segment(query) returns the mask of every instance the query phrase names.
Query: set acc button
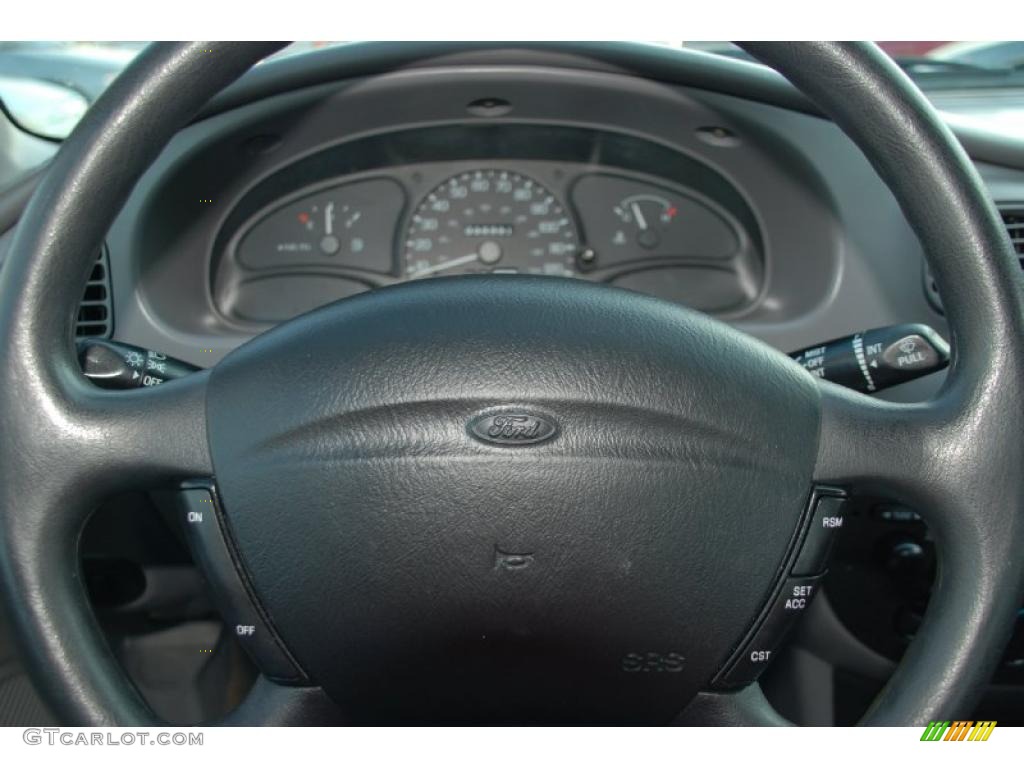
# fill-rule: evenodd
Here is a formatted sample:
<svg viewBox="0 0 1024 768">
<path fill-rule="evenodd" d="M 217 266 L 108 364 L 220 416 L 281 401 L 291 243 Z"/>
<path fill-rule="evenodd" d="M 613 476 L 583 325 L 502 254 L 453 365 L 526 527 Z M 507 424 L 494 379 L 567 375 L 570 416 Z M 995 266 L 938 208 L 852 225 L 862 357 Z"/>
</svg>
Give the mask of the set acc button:
<svg viewBox="0 0 1024 768">
<path fill-rule="evenodd" d="M 820 577 L 789 577 L 760 625 L 746 643 L 730 667 L 717 680 L 718 684 L 727 687 L 745 685 L 754 681 L 769 664 L 786 633 L 809 606 L 820 585 Z"/>
<path fill-rule="evenodd" d="M 784 596 L 784 610 L 793 612 L 803 611 L 807 606 L 816 588 L 816 583 L 792 583 L 800 580 L 790 580 L 792 584 L 791 589 L 791 594 L 788 596 Z"/>
</svg>

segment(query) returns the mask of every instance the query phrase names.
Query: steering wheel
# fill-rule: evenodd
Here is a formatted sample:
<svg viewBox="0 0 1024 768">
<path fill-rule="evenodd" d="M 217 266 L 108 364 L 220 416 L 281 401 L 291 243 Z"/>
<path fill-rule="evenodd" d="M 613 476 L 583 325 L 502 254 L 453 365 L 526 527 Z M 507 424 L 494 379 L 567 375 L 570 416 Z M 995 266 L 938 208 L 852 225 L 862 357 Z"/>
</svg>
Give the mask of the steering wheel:
<svg viewBox="0 0 1024 768">
<path fill-rule="evenodd" d="M 581 281 L 521 276 L 438 278 L 368 293 L 318 309 L 251 340 L 211 369 L 153 389 L 102 392 L 82 377 L 73 350 L 73 311 L 97 249 L 140 174 L 207 100 L 273 49 L 274 45 L 189 43 L 152 45 L 122 74 L 64 143 L 22 217 L 0 280 L 0 570 L 6 603 L 37 688 L 63 721 L 97 726 L 151 723 L 155 717 L 121 671 L 90 610 L 78 566 L 77 543 L 89 512 L 112 493 L 202 481 L 231 570 L 258 620 L 253 623 L 288 670 L 267 668 L 227 723 L 274 724 L 403 721 L 780 723 L 756 685 L 721 687 L 722 672 L 784 586 L 808 526 L 808 502 L 822 486 L 885 495 L 926 513 L 941 563 L 933 597 L 917 637 L 863 722 L 904 725 L 965 716 L 1007 641 L 1024 583 L 1024 407 L 1024 309 L 1017 260 L 973 166 L 917 88 L 872 44 L 746 44 L 808 95 L 859 145 L 894 194 L 926 250 L 952 329 L 954 357 L 945 385 L 932 401 L 910 405 L 886 403 L 816 380 L 787 357 L 711 318 L 655 299 Z"/>
</svg>

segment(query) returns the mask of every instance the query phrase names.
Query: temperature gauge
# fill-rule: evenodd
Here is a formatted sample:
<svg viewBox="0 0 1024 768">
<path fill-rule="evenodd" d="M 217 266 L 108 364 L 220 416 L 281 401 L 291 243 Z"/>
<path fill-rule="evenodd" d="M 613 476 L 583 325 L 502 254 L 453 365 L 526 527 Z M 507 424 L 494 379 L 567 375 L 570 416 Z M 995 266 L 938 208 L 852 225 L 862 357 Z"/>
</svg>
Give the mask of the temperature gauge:
<svg viewBox="0 0 1024 768">
<path fill-rule="evenodd" d="M 598 269 L 633 261 L 669 258 L 727 259 L 737 253 L 741 245 L 741 238 L 735 225 L 710 203 L 698 198 L 695 193 L 658 186 L 642 180 L 608 174 L 590 174 L 577 181 L 572 192 L 573 202 L 581 220 L 586 248 L 581 251 L 581 265 L 586 269 Z"/>
<path fill-rule="evenodd" d="M 613 207 L 613 211 L 624 226 L 617 230 L 613 237 L 613 245 L 624 245 L 630 238 L 643 248 L 648 250 L 657 248 L 662 243 L 662 231 L 668 228 L 673 222 L 678 213 L 678 208 L 665 197 L 651 194 L 634 194 L 623 199 Z"/>
<path fill-rule="evenodd" d="M 240 239 L 237 248 L 238 261 L 252 270 L 297 265 L 333 265 L 378 272 L 389 272 L 392 266 L 391 243 L 395 226 L 404 202 L 404 195 L 398 183 L 385 179 L 374 179 L 339 186 L 309 194 L 263 214 Z"/>
</svg>

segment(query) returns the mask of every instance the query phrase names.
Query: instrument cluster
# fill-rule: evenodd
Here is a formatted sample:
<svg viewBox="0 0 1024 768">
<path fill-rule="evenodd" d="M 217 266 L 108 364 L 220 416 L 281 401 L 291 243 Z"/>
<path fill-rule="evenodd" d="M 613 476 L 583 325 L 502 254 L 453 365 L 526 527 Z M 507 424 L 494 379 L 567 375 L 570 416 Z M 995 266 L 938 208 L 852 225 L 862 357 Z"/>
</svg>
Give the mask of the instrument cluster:
<svg viewBox="0 0 1024 768">
<path fill-rule="evenodd" d="M 753 245 L 744 225 L 727 209 L 696 189 L 647 174 L 589 164 L 505 160 L 414 164 L 364 172 L 320 182 L 266 204 L 247 218 L 228 241 L 225 255 L 230 289 L 216 291 L 223 315 L 246 324 L 273 324 L 337 299 L 403 281 L 476 273 L 539 275 L 606 282 L 680 302 L 708 312 L 730 312 L 752 300 L 757 292 L 748 277 Z"/>
</svg>

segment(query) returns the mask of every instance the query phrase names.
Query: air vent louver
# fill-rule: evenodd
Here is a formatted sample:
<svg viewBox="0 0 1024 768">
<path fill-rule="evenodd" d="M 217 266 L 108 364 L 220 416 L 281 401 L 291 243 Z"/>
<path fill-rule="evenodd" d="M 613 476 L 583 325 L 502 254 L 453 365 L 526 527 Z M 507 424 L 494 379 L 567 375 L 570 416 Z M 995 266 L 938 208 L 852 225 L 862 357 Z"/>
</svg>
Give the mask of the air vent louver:
<svg viewBox="0 0 1024 768">
<path fill-rule="evenodd" d="M 1013 206 L 1000 206 L 1000 212 L 1006 227 L 1009 236 L 1019 260 L 1024 268 L 1024 204 Z"/>
<path fill-rule="evenodd" d="M 113 320 L 109 260 L 105 246 L 101 251 L 94 265 L 85 288 L 82 301 L 79 306 L 75 331 L 76 339 L 95 337 L 109 338 L 113 331 Z"/>
<path fill-rule="evenodd" d="M 1012 244 L 1020 262 L 1022 270 L 1024 267 L 1024 203 L 998 203 L 997 205 Z M 925 264 L 924 275 L 925 292 L 932 305 L 941 312 L 942 307 L 935 281 L 927 264 Z"/>
</svg>

